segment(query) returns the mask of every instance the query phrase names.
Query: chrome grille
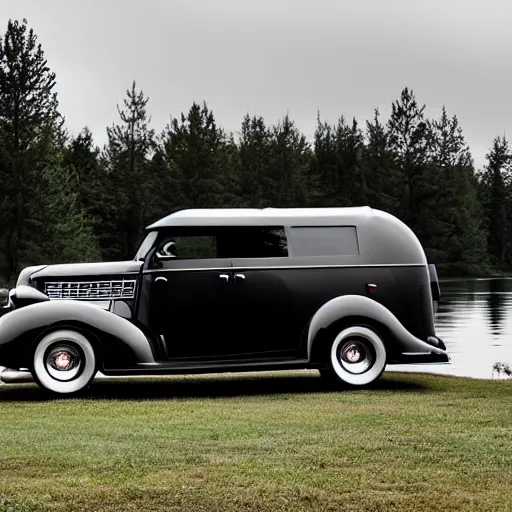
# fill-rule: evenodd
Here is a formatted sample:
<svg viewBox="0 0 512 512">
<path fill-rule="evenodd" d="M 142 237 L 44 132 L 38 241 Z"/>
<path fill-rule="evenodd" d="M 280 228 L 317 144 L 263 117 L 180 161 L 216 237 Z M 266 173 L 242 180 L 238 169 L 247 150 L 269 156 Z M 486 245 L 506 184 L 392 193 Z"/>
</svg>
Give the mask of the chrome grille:
<svg viewBox="0 0 512 512">
<path fill-rule="evenodd" d="M 58 282 L 45 282 L 45 292 L 50 299 L 82 299 L 87 300 L 104 299 L 113 299 L 117 298 L 132 299 L 135 295 L 135 280 L 115 280 L 111 281 L 75 282 L 68 282 L 64 281 Z"/>
</svg>

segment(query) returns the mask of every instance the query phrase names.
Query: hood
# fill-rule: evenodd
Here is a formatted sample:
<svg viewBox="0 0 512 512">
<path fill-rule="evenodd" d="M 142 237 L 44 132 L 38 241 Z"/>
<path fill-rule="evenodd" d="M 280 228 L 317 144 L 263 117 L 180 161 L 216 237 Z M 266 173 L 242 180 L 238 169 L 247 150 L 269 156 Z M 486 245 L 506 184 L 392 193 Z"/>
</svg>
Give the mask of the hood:
<svg viewBox="0 0 512 512">
<path fill-rule="evenodd" d="M 95 277 L 120 276 L 128 274 L 137 274 L 142 266 L 142 261 L 124 261 L 122 262 L 77 263 L 49 265 L 34 267 L 29 267 L 23 270 L 19 277 L 17 285 L 28 284 L 28 280 L 45 280 L 49 278 L 54 278 Z"/>
</svg>

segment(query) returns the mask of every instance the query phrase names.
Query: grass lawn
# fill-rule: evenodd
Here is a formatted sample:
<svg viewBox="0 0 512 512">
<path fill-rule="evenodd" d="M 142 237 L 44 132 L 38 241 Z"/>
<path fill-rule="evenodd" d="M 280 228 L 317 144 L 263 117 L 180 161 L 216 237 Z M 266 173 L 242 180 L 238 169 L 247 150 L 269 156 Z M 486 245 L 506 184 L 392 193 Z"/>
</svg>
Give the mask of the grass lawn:
<svg viewBox="0 0 512 512">
<path fill-rule="evenodd" d="M 177 510 L 198 511 L 301 511 L 306 510 L 369 511 L 484 511 L 512 510 L 512 381 L 486 381 L 415 374 L 386 374 L 369 390 L 330 391 L 315 371 L 273 374 L 258 374 L 96 381 L 82 398 L 49 399 L 34 385 L 0 385 L 0 510 L 167 511 Z"/>
</svg>

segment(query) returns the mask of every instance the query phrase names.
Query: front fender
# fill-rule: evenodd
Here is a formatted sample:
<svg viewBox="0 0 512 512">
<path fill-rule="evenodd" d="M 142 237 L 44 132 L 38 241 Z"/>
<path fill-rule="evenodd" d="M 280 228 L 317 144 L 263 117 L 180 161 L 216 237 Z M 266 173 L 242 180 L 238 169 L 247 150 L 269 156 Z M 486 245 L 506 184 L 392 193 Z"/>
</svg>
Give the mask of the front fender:
<svg viewBox="0 0 512 512">
<path fill-rule="evenodd" d="M 448 357 L 447 352 L 416 337 L 407 330 L 391 311 L 376 301 L 360 295 L 345 295 L 333 299 L 324 304 L 316 313 L 310 323 L 307 336 L 307 349 L 308 359 L 311 360 L 312 349 L 316 339 L 323 330 L 328 328 L 334 323 L 350 317 L 363 317 L 383 325 L 390 333 L 398 351 L 404 354 L 416 353 L 421 354 L 431 353 Z"/>
<path fill-rule="evenodd" d="M 50 300 L 48 296 L 36 289 L 30 286 L 20 285 L 10 291 L 9 295 L 10 301 L 14 307 L 14 308 L 19 309 L 28 305 L 41 302 L 46 302 Z"/>
<path fill-rule="evenodd" d="M 74 326 L 91 332 L 100 341 L 105 367 L 130 367 L 142 363 L 154 363 L 155 359 L 150 341 L 143 331 L 129 321 L 112 313 L 87 303 L 69 300 L 41 302 L 30 305 L 18 310 L 11 311 L 0 318 L 0 365 L 14 368 L 29 367 L 30 363 L 29 358 L 33 342 L 47 329 L 59 325 Z"/>
</svg>

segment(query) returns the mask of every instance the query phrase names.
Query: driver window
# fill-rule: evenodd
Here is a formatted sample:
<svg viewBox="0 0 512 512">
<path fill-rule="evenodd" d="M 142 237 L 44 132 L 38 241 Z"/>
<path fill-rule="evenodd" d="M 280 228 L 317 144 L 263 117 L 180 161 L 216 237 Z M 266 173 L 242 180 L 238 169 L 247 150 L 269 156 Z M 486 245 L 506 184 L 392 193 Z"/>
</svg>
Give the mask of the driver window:
<svg viewBox="0 0 512 512">
<path fill-rule="evenodd" d="M 217 258 L 216 237 L 209 235 L 186 235 L 184 236 L 167 236 L 158 243 L 157 249 L 155 255 L 156 259 L 161 261 L 178 260 L 203 259 L 212 259 Z"/>
</svg>

